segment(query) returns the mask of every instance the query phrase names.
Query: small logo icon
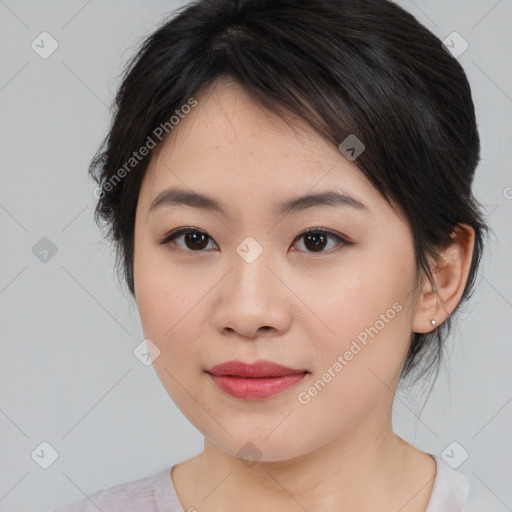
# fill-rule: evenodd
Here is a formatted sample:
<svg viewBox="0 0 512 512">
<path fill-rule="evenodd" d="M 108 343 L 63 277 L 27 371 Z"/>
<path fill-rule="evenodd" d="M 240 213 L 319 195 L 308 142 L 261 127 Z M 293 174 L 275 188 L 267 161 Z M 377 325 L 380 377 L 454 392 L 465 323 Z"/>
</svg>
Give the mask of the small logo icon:
<svg viewBox="0 0 512 512">
<path fill-rule="evenodd" d="M 49 468 L 57 459 L 59 455 L 52 445 L 46 441 L 43 441 L 35 448 L 31 454 L 32 459 L 43 469 Z"/>
<path fill-rule="evenodd" d="M 248 263 L 252 263 L 262 254 L 263 250 L 262 246 L 252 237 L 248 235 L 237 247 L 236 252 Z"/>
<path fill-rule="evenodd" d="M 262 452 L 251 442 L 247 442 L 237 453 L 237 457 L 241 459 L 241 462 L 250 468 L 254 466 L 262 457 Z"/>
<path fill-rule="evenodd" d="M 149 366 L 159 357 L 161 352 L 157 346 L 149 339 L 145 339 L 134 349 L 133 353 L 138 360 L 145 366 Z"/>
<path fill-rule="evenodd" d="M 460 33 L 453 31 L 443 42 L 443 44 L 447 50 L 451 53 L 454 58 L 457 58 L 465 52 L 469 46 L 468 42 L 462 37 Z"/>
<path fill-rule="evenodd" d="M 32 252 L 42 263 L 46 263 L 51 260 L 57 252 L 57 247 L 51 240 L 46 237 L 42 237 L 32 248 Z"/>
<path fill-rule="evenodd" d="M 350 161 L 356 160 L 365 149 L 364 143 L 354 134 L 351 134 L 346 138 L 339 144 L 338 148 L 343 155 Z"/>
<path fill-rule="evenodd" d="M 57 41 L 47 32 L 43 31 L 32 41 L 31 46 L 34 51 L 43 59 L 46 59 L 52 55 L 57 49 L 59 45 Z"/>
<path fill-rule="evenodd" d="M 445 462 L 454 469 L 458 468 L 468 459 L 469 454 L 458 442 L 454 441 L 444 449 L 441 456 Z"/>
</svg>

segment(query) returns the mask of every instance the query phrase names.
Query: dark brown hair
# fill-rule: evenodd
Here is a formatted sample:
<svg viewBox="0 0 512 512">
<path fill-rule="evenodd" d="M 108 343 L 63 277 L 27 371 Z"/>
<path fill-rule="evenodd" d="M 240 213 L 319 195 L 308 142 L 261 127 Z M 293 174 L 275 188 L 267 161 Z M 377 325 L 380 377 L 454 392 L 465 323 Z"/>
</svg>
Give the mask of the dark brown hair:
<svg viewBox="0 0 512 512">
<path fill-rule="evenodd" d="M 115 111 L 110 129 L 89 168 L 98 185 L 96 221 L 108 225 L 108 236 L 115 242 L 118 267 L 134 295 L 133 267 L 135 214 L 141 182 L 149 163 L 172 131 L 155 140 L 155 133 L 190 100 L 221 77 L 228 77 L 242 85 L 254 100 L 286 119 L 293 113 L 336 146 L 353 133 L 365 144 L 365 150 L 354 162 L 381 194 L 404 213 L 412 230 L 417 266 L 431 278 L 429 260 L 450 242 L 450 235 L 459 222 L 475 229 L 475 244 L 469 277 L 461 302 L 469 297 L 481 256 L 486 225 L 470 189 L 481 153 L 470 86 L 460 63 L 443 47 L 442 42 L 405 10 L 386 0 L 197 0 L 179 9 L 145 40 L 126 68 L 115 101 Z M 423 371 L 439 366 L 444 338 L 450 328 L 450 317 L 432 333 L 411 335 L 410 349 L 402 373 L 403 378 L 422 360 Z M 135 151 L 147 144 L 150 136 L 157 147 L 130 168 L 126 166 Z"/>
</svg>

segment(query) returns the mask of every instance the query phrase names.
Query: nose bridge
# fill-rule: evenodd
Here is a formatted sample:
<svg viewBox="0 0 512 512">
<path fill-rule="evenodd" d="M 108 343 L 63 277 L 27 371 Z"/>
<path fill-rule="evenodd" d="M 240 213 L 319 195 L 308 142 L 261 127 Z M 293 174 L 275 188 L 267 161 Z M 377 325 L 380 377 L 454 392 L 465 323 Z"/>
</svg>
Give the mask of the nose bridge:
<svg viewBox="0 0 512 512">
<path fill-rule="evenodd" d="M 214 317 L 217 330 L 222 331 L 229 328 L 247 336 L 256 336 L 260 327 L 271 328 L 281 331 L 287 328 L 290 318 L 285 289 L 270 269 L 278 267 L 272 257 L 272 251 L 264 249 L 263 244 L 248 236 L 237 247 L 232 259 L 232 269 L 221 288 L 221 296 Z"/>
<path fill-rule="evenodd" d="M 237 298 L 240 303 L 248 302 L 252 303 L 254 309 L 261 307 L 259 300 L 269 300 L 274 285 L 276 284 L 271 282 L 273 276 L 268 267 L 272 267 L 271 256 L 271 251 L 264 248 L 263 243 L 258 242 L 255 238 L 248 236 L 237 246 L 233 260 L 233 274 L 231 278 L 232 296 Z"/>
</svg>

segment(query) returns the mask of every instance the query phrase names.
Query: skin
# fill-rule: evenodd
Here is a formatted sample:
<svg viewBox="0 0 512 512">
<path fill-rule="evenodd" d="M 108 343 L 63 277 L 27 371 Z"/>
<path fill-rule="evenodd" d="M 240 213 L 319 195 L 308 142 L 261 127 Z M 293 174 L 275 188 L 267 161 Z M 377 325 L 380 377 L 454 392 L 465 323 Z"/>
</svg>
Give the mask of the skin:
<svg viewBox="0 0 512 512">
<path fill-rule="evenodd" d="M 184 510 L 231 512 L 249 508 L 253 511 L 288 510 L 425 512 L 433 486 L 436 468 L 434 458 L 399 438 L 391 428 L 392 403 L 412 332 L 430 332 L 433 317 L 439 326 L 460 300 L 469 269 L 474 239 L 471 228 L 461 227 L 452 245 L 442 252 L 435 268 L 436 292 L 426 278 L 418 288 L 411 232 L 407 221 L 384 200 L 353 162 L 299 120 L 289 124 L 252 101 L 240 86 L 223 79 L 198 97 L 198 105 L 187 114 L 151 162 L 141 186 L 136 215 L 134 265 L 135 295 L 145 336 L 161 351 L 153 364 L 161 382 L 181 411 L 205 437 L 203 453 L 174 466 L 169 472 Z M 263 401 L 237 399 L 221 391 L 204 370 L 232 358 L 251 363 L 263 359 L 311 372 L 298 384 Z M 305 406 L 297 398 L 325 373 L 366 327 L 374 325 L 397 302 L 403 307 Z M 272 204 L 323 190 L 338 190 L 360 200 L 366 208 L 318 205 L 282 216 L 272 213 Z M 173 186 L 211 196 L 223 205 L 227 215 L 186 205 L 164 205 L 149 212 L 150 204 L 163 190 Z M 329 238 L 319 253 L 300 233 L 305 229 L 320 227 L 346 238 L 352 245 Z M 208 234 L 204 245 L 183 235 L 165 245 L 158 244 L 169 232 L 184 225 Z M 235 250 L 250 235 L 264 250 L 254 262 L 248 264 Z M 249 466 L 238 453 L 248 442 L 257 447 L 261 458 Z"/>
</svg>

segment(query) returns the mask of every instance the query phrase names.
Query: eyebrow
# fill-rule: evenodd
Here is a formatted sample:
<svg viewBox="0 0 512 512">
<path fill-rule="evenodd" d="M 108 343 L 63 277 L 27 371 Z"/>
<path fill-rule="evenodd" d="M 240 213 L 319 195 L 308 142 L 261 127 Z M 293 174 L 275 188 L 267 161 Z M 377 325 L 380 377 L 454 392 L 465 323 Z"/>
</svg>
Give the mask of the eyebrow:
<svg viewBox="0 0 512 512">
<path fill-rule="evenodd" d="M 282 216 L 316 206 L 336 206 L 334 207 L 347 206 L 364 211 L 368 211 L 366 205 L 359 200 L 345 193 L 337 191 L 324 191 L 293 198 L 274 205 L 272 209 L 274 214 Z M 164 206 L 187 206 L 217 212 L 227 217 L 228 213 L 219 201 L 209 196 L 199 193 L 179 188 L 169 188 L 158 194 L 151 203 L 148 210 L 148 214 L 152 213 L 157 209 Z"/>
</svg>

